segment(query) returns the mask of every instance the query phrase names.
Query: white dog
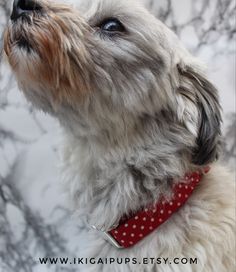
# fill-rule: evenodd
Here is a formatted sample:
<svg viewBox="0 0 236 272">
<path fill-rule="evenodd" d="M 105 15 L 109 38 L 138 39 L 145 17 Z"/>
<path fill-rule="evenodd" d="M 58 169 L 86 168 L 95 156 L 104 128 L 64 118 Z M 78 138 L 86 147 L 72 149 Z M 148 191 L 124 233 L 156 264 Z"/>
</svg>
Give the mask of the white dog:
<svg viewBox="0 0 236 272">
<path fill-rule="evenodd" d="M 63 127 L 66 134 L 64 164 L 64 171 L 66 182 L 74 200 L 76 213 L 82 221 L 81 236 L 86 242 L 78 256 L 96 259 L 87 259 L 87 264 L 81 264 L 80 271 L 105 271 L 214 272 L 234 272 L 235 239 L 234 234 L 234 189 L 232 177 L 227 173 L 226 169 L 215 162 L 219 155 L 221 117 L 217 91 L 207 79 L 198 62 L 183 48 L 175 35 L 136 1 L 128 0 L 84 0 L 77 10 L 49 1 L 15 0 L 11 20 L 5 34 L 5 50 L 20 87 L 26 96 L 35 106 L 56 117 Z M 198 261 L 191 264 L 191 257 Z"/>
</svg>

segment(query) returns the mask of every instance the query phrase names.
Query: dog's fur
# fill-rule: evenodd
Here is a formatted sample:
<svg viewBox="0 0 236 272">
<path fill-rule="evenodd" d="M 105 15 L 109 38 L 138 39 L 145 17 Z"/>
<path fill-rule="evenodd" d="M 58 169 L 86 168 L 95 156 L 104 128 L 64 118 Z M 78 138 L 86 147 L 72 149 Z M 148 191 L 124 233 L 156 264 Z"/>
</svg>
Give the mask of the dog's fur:
<svg viewBox="0 0 236 272">
<path fill-rule="evenodd" d="M 140 259 L 144 257 L 198 257 L 198 265 L 151 264 L 147 265 L 82 265 L 81 271 L 160 271 L 234 272 L 234 192 L 233 179 L 226 169 L 215 162 L 219 155 L 221 118 L 217 91 L 206 78 L 200 64 L 183 48 L 175 35 L 136 1 L 128 0 L 84 0 L 77 10 L 47 1 L 39 1 L 44 11 L 39 13 L 34 12 L 27 18 L 20 18 L 16 23 L 10 23 L 5 35 L 5 50 L 20 87 L 26 96 L 34 105 L 58 118 L 65 131 L 64 175 L 75 204 L 75 211 L 83 222 L 83 230 L 81 234 L 86 242 L 81 252 L 76 255 L 91 257 L 136 257 Z M 164 224 L 134 247 L 126 250 L 118 250 L 104 240 L 97 231 L 92 230 L 89 226 L 94 225 L 101 229 L 107 230 L 117 223 L 123 215 L 140 210 L 144 206 L 157 201 L 162 195 L 169 197 L 173 182 L 188 172 L 210 164 L 211 168 L 185 206 L 176 213 Z M 107 35 L 98 27 L 105 18 L 119 18 L 127 31 L 114 35 Z"/>
</svg>

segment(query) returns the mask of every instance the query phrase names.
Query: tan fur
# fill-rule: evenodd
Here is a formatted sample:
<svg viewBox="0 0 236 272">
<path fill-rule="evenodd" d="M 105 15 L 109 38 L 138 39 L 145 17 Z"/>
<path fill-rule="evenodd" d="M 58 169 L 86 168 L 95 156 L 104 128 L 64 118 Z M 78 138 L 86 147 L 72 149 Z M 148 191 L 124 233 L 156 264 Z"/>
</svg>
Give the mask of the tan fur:
<svg viewBox="0 0 236 272">
<path fill-rule="evenodd" d="M 27 29 L 27 27 L 23 30 L 28 37 L 30 42 L 37 52 L 40 59 L 41 57 L 40 63 L 36 57 L 36 59 L 28 63 L 24 72 L 24 77 L 33 82 L 43 83 L 45 89 L 49 89 L 53 98 L 55 104 L 60 104 L 63 100 L 70 101 L 73 105 L 73 101 L 82 99 L 82 98 L 89 90 L 89 88 L 86 80 L 87 74 L 82 77 L 78 77 L 78 67 L 68 59 L 68 52 L 73 41 L 67 35 L 70 31 L 70 25 L 67 25 L 63 18 L 68 20 L 72 19 L 71 24 L 84 25 L 79 16 L 71 17 L 71 11 L 66 5 L 65 7 L 56 5 L 50 6 L 50 4 L 45 2 L 45 9 L 47 12 L 47 20 L 42 20 L 39 18 L 35 18 L 35 25 Z M 8 57 L 10 63 L 16 74 L 19 73 L 18 69 L 21 64 L 14 52 L 15 40 L 19 40 L 19 33 L 7 29 L 5 36 L 5 51 Z M 80 68 L 82 73 L 87 64 L 87 53 L 82 42 L 86 33 L 85 29 L 81 28 L 78 33 L 79 35 L 77 38 L 81 39 L 80 43 L 76 42 L 81 54 L 81 66 Z"/>
</svg>

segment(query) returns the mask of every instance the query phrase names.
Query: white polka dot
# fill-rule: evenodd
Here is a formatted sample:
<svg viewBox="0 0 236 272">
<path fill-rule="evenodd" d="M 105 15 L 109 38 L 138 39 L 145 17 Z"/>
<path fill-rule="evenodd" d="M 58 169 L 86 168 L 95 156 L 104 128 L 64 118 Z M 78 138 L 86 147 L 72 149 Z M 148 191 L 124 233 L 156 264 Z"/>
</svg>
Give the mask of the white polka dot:
<svg viewBox="0 0 236 272">
<path fill-rule="evenodd" d="M 154 222 L 156 220 L 153 218 L 151 218 L 151 222 Z"/>
<path fill-rule="evenodd" d="M 147 220 L 146 217 L 143 217 L 143 221 L 146 221 Z"/>
<path fill-rule="evenodd" d="M 192 190 L 194 190 L 194 187 L 191 187 Z"/>
<path fill-rule="evenodd" d="M 182 187 L 181 183 L 179 186 L 180 190 Z"/>
<path fill-rule="evenodd" d="M 131 245 L 133 245 L 133 242 L 131 241 L 128 243 Z"/>
<path fill-rule="evenodd" d="M 160 217 L 159 222 L 163 222 L 163 219 L 161 218 Z"/>
<path fill-rule="evenodd" d="M 161 210 L 160 213 L 163 214 L 164 212 L 164 210 Z"/>
<path fill-rule="evenodd" d="M 180 208 L 181 204 L 182 203 L 177 203 L 177 207 L 178 205 Z"/>
<path fill-rule="evenodd" d="M 115 234 L 118 234 L 118 231 L 116 229 Z"/>
<path fill-rule="evenodd" d="M 140 218 L 137 216 L 135 216 L 135 220 L 138 220 Z"/>
<path fill-rule="evenodd" d="M 188 198 L 188 196 L 189 195 L 185 194 L 185 198 Z"/>
<path fill-rule="evenodd" d="M 170 206 L 173 206 L 173 202 L 170 202 Z"/>
<path fill-rule="evenodd" d="M 188 186 L 186 184 L 185 189 L 188 189 Z"/>
<path fill-rule="evenodd" d="M 172 211 L 170 210 L 169 209 L 168 214 L 172 214 Z"/>
<path fill-rule="evenodd" d="M 141 226 L 142 231 L 145 227 L 143 226 Z"/>
<path fill-rule="evenodd" d="M 135 236 L 133 232 L 131 235 L 131 237 L 134 237 Z"/>
<path fill-rule="evenodd" d="M 135 225 L 133 225 L 134 230 L 137 226 Z"/>
<path fill-rule="evenodd" d="M 151 226 L 148 228 L 151 230 L 153 230 L 153 227 Z"/>
<path fill-rule="evenodd" d="M 162 205 L 165 205 L 165 201 L 162 201 Z"/>
<path fill-rule="evenodd" d="M 122 240 L 121 239 L 121 243 L 124 243 L 126 241 Z"/>
<path fill-rule="evenodd" d="M 128 224 L 125 224 L 125 227 L 128 227 Z"/>
<path fill-rule="evenodd" d="M 145 212 L 148 212 L 148 209 L 146 207 Z"/>
<path fill-rule="evenodd" d="M 194 180 L 194 178 L 191 178 L 192 183 Z"/>
<path fill-rule="evenodd" d="M 182 196 L 182 194 L 178 194 L 178 197 L 181 198 Z"/>
<path fill-rule="evenodd" d="M 126 232 L 123 232 L 123 236 L 126 236 Z"/>
<path fill-rule="evenodd" d="M 153 213 L 157 212 L 156 211 L 156 209 L 153 209 Z"/>
<path fill-rule="evenodd" d="M 143 237 L 143 234 L 139 234 L 139 237 Z"/>
</svg>

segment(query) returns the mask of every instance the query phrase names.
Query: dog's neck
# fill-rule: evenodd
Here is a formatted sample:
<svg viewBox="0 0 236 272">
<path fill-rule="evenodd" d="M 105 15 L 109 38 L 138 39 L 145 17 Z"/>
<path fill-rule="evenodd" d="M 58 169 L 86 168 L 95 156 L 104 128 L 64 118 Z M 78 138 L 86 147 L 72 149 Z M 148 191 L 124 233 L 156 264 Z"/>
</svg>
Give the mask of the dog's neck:
<svg viewBox="0 0 236 272">
<path fill-rule="evenodd" d="M 75 203 L 75 210 L 88 217 L 89 224 L 102 228 L 109 229 L 118 222 L 123 215 L 128 213 L 137 211 L 141 207 L 157 201 L 161 195 L 168 197 L 171 193 L 173 181 L 181 177 L 187 172 L 192 170 L 189 160 L 190 155 L 188 150 L 193 144 L 187 132 L 184 141 L 175 132 L 178 128 L 178 124 L 168 127 L 165 131 L 165 135 L 161 134 L 158 128 L 158 119 L 150 118 L 146 123 L 145 130 L 142 134 L 137 135 L 136 140 L 133 144 L 104 149 L 100 146 L 97 141 L 92 141 L 90 137 L 79 137 L 70 132 L 70 139 L 66 141 L 69 145 L 66 150 L 65 167 L 71 169 L 66 171 L 71 176 L 67 178 L 73 183 L 73 192 Z"/>
<path fill-rule="evenodd" d="M 76 107 L 77 108 L 69 107 L 64 105 L 61 109 L 57 117 L 67 133 L 86 144 L 87 147 L 92 148 L 98 151 L 98 156 L 105 156 L 110 153 L 114 153 L 126 152 L 126 150 L 135 150 L 140 147 L 146 149 L 146 146 L 158 145 L 158 153 L 164 153 L 162 156 L 183 152 L 187 153 L 191 153 L 192 149 L 195 145 L 195 139 L 192 133 L 187 129 L 182 128 L 183 124 L 176 120 L 175 115 L 170 113 L 171 109 L 167 110 L 162 110 L 155 113 L 135 115 L 131 113 L 115 109 L 113 111 L 102 114 L 99 112 L 87 109 Z M 180 129 L 184 131 L 184 137 L 180 136 Z"/>
</svg>

